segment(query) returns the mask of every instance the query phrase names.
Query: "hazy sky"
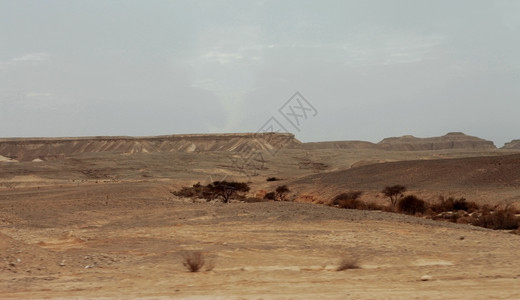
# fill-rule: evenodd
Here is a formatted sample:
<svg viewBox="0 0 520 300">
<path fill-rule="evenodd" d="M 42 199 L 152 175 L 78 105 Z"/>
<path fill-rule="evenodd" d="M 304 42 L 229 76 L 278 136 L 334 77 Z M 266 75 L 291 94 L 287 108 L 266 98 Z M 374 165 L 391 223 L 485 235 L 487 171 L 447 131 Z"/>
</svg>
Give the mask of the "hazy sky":
<svg viewBox="0 0 520 300">
<path fill-rule="evenodd" d="M 255 132 L 272 116 L 302 141 L 362 139 L 376 142 L 385 137 L 409 134 L 422 137 L 442 135 L 450 131 L 460 131 L 495 141 L 497 146 L 520 136 L 520 1 L 435 0 L 327 1 L 217 1 L 53 1 L 0 0 L 0 137 L 31 136 L 140 135 L 219 132 Z M 292 129 L 278 111 L 296 91 L 300 92 L 319 113 L 302 122 L 299 132 Z"/>
</svg>

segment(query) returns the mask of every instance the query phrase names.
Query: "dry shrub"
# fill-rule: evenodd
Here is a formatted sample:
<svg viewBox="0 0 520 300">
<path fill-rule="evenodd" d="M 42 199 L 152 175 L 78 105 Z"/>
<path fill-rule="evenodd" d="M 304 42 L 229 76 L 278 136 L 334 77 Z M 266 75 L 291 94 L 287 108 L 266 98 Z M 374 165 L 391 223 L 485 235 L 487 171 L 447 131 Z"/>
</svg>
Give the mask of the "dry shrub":
<svg viewBox="0 0 520 300">
<path fill-rule="evenodd" d="M 439 203 L 434 204 L 429 207 L 433 212 L 438 214 L 444 212 L 463 210 L 464 211 L 473 212 L 479 210 L 479 205 L 474 202 L 468 202 L 464 197 L 458 198 L 450 197 L 446 199 L 444 196 L 439 196 Z"/>
<path fill-rule="evenodd" d="M 187 251 L 183 256 L 183 266 L 187 268 L 188 271 L 193 272 L 197 272 L 204 266 L 205 262 L 204 254 L 200 251 Z"/>
<path fill-rule="evenodd" d="M 469 212 L 473 212 L 479 210 L 479 205 L 474 202 L 470 201 L 468 201 L 464 198 L 454 199 L 453 206 L 454 210 L 463 210 Z"/>
<path fill-rule="evenodd" d="M 396 205 L 399 199 L 400 199 L 404 196 L 404 192 L 408 189 L 404 186 L 400 185 L 395 185 L 393 186 L 386 186 L 382 191 L 382 192 L 385 196 L 389 197 L 391 204 L 391 208 L 395 208 Z"/>
<path fill-rule="evenodd" d="M 473 221 L 473 217 L 472 217 L 468 215 L 464 215 L 459 217 L 455 220 L 455 223 L 462 224 L 471 224 Z"/>
<path fill-rule="evenodd" d="M 208 201 L 220 198 L 224 203 L 229 203 L 229 199 L 243 199 L 245 198 L 244 194 L 250 190 L 249 184 L 244 182 L 226 181 L 216 181 L 206 185 L 201 185 L 200 182 L 195 184 L 191 187 L 183 187 L 178 191 L 172 191 L 171 193 L 176 196 L 189 198 L 196 199 L 204 199 Z"/>
<path fill-rule="evenodd" d="M 275 191 L 280 201 L 286 201 L 286 197 L 287 195 L 290 191 L 286 184 L 281 186 L 278 186 Z"/>
<path fill-rule="evenodd" d="M 360 268 L 358 260 L 354 258 L 343 258 L 340 262 L 336 270 L 337 271 L 342 271 L 352 269 L 358 269 Z"/>
<path fill-rule="evenodd" d="M 187 187 L 183 186 L 180 191 L 176 191 L 170 192 L 173 194 L 180 197 L 193 198 L 205 198 L 206 192 L 206 188 L 199 183 L 195 183 L 192 187 Z"/>
<path fill-rule="evenodd" d="M 324 201 L 323 199 L 314 195 L 302 194 L 300 194 L 293 200 L 297 202 L 310 203 L 322 204 L 326 202 L 325 201 L 328 203 L 328 199 L 326 200 Z"/>
<path fill-rule="evenodd" d="M 275 200 L 276 198 L 276 193 L 274 192 L 268 192 L 270 193 L 266 193 L 264 196 L 264 199 L 271 200 Z"/>
<path fill-rule="evenodd" d="M 361 201 L 356 199 L 346 199 L 338 201 L 336 205 L 340 208 L 349 209 L 355 209 L 362 210 L 365 208 L 365 204 Z"/>
<path fill-rule="evenodd" d="M 510 208 L 505 208 L 493 212 L 487 211 L 483 211 L 479 217 L 475 217 L 472 223 L 473 225 L 493 229 L 502 229 L 509 230 L 518 229 L 520 226 L 520 217 L 517 217 L 514 210 Z"/>
<path fill-rule="evenodd" d="M 358 199 L 362 193 L 363 192 L 357 191 L 353 191 L 355 192 L 348 192 L 340 194 L 333 198 L 332 203 L 332 204 L 341 208 L 350 209 L 365 209 L 365 205 L 362 201 L 358 200 Z"/>
<path fill-rule="evenodd" d="M 418 213 L 424 213 L 426 210 L 426 206 L 425 201 L 413 195 L 409 195 L 399 200 L 398 205 L 398 211 L 407 214 L 414 215 Z"/>
</svg>

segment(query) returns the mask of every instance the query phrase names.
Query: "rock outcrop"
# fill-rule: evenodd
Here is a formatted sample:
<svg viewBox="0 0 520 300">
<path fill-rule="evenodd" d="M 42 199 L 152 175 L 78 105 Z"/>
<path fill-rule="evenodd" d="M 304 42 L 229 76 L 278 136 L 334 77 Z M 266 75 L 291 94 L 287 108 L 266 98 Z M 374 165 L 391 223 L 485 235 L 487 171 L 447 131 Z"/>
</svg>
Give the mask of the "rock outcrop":
<svg viewBox="0 0 520 300">
<path fill-rule="evenodd" d="M 126 153 L 185 152 L 227 151 L 238 152 L 261 150 L 271 150 L 287 148 L 312 150 L 317 149 L 350 149 L 359 150 L 368 149 L 398 151 L 410 151 L 456 149 L 490 150 L 496 148 L 493 142 L 459 133 L 449 133 L 443 137 L 421 138 L 409 136 L 386 138 L 377 144 L 364 141 L 337 141 L 301 143 L 290 133 L 263 133 L 259 134 L 247 133 L 240 134 L 198 134 L 172 135 L 148 137 L 131 137 L 123 136 L 101 137 L 55 138 L 0 138 L 0 162 L 32 161 L 36 159 L 47 161 L 52 160 L 62 160 L 69 155 L 81 153 L 111 152 Z M 503 147 L 507 149 L 520 149 L 520 141 L 514 141 Z"/>
<path fill-rule="evenodd" d="M 485 150 L 496 149 L 496 147 L 492 141 L 488 141 L 480 138 L 466 135 L 460 132 L 452 132 L 440 137 L 423 138 L 419 138 L 409 135 L 398 137 L 386 138 L 377 144 L 380 149 L 396 151 L 411 151 L 434 150 L 457 149 L 476 149 Z"/>
<path fill-rule="evenodd" d="M 505 144 L 501 149 L 520 149 L 520 139 L 516 139 L 518 140 L 512 140 L 512 141 Z"/>
<path fill-rule="evenodd" d="M 487 150 L 496 149 L 494 143 L 480 138 L 466 135 L 460 132 L 452 132 L 440 137 L 419 138 L 409 135 L 398 137 L 385 138 L 380 142 L 376 144 L 365 141 L 339 141 L 303 143 L 301 147 L 305 149 L 374 149 L 394 151 L 421 151 L 434 150 L 457 149 L 464 149 Z M 520 139 L 516 146 L 520 148 Z"/>
<path fill-rule="evenodd" d="M 259 134 L 246 133 L 242 134 L 199 134 L 173 135 L 149 137 L 91 137 L 69 138 L 8 138 L 0 139 L 0 156 L 21 161 L 31 161 L 35 159 L 52 160 L 62 160 L 65 156 L 78 153 L 101 152 L 137 153 L 146 152 L 193 152 L 216 151 L 231 151 L 238 152 L 256 150 L 272 150 L 278 148 L 289 148 L 300 147 L 301 143 L 291 133 L 263 133 Z"/>
</svg>

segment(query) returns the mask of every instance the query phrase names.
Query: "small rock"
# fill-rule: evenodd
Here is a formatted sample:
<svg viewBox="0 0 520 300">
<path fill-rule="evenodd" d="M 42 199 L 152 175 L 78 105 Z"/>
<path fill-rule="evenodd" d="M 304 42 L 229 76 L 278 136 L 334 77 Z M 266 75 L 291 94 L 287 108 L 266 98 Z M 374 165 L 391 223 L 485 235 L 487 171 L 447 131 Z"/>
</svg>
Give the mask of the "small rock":
<svg viewBox="0 0 520 300">
<path fill-rule="evenodd" d="M 59 265 L 61 266 L 65 266 L 65 260 L 62 260 Z"/>
<path fill-rule="evenodd" d="M 432 277 L 428 275 L 425 275 L 421 277 L 420 280 L 423 281 L 429 281 L 433 278 Z"/>
</svg>

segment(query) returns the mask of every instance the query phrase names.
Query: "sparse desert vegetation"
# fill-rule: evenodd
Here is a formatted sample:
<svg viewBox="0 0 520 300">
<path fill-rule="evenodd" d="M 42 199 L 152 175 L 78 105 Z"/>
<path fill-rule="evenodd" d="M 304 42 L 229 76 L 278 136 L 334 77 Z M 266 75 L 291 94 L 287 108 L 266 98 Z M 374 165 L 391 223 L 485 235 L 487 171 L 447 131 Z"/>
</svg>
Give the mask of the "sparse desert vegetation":
<svg viewBox="0 0 520 300">
<path fill-rule="evenodd" d="M 408 195 L 403 195 L 407 187 L 400 185 L 385 187 L 382 192 L 385 196 L 393 199 L 390 206 L 384 206 L 371 202 L 367 203 L 359 199 L 363 192 L 359 191 L 344 192 L 336 196 L 330 201 L 330 205 L 340 208 L 346 209 L 367 210 L 378 210 L 423 216 L 436 220 L 467 224 L 497 230 L 514 230 L 520 228 L 520 216 L 514 208 L 510 206 L 502 209 L 498 208 L 492 210 L 488 205 L 480 206 L 473 201 L 468 201 L 463 197 L 458 198 L 452 197 L 445 198 L 441 194 L 437 203 L 428 203 L 412 194 Z M 397 201 L 395 209 L 392 206 L 393 201 Z"/>
<path fill-rule="evenodd" d="M 403 197 L 404 197 L 404 193 L 407 190 L 405 186 L 399 185 L 394 185 L 392 186 L 386 186 L 382 191 L 382 192 L 385 196 L 389 198 L 390 202 L 390 206 L 393 210 L 395 208 L 399 200 Z"/>
<path fill-rule="evenodd" d="M 424 200 L 420 199 L 414 195 L 409 195 L 400 199 L 397 203 L 397 208 L 399 212 L 411 215 L 422 214 L 426 211 L 427 206 Z"/>
<path fill-rule="evenodd" d="M 269 182 L 270 181 L 279 181 L 280 179 L 276 177 L 269 177 L 265 180 Z"/>
<path fill-rule="evenodd" d="M 296 300 L 413 300 L 520 300 L 520 54 L 520 0 L 299 0 L 134 0 L 128 1 L 0 0 L 0 300 L 73 299 Z"/>
<path fill-rule="evenodd" d="M 359 264 L 358 259 L 351 257 L 344 257 L 346 258 L 342 258 L 336 270 L 337 271 L 343 271 L 353 269 L 357 269 L 361 268 Z"/>
<path fill-rule="evenodd" d="M 109 152 L 68 154 L 52 160 L 12 162 L 13 157 L 0 163 L 0 256 L 0 298 L 89 298 L 119 296 L 128 298 L 169 296 L 181 298 L 214 296 L 216 292 L 226 297 L 308 298 L 345 296 L 345 287 L 354 298 L 385 298 L 390 290 L 398 298 L 429 297 L 433 291 L 447 297 L 465 298 L 468 288 L 479 291 L 471 296 L 512 298 L 517 283 L 519 256 L 513 249 L 520 246 L 517 236 L 507 233 L 518 232 L 517 185 L 520 156 L 493 152 L 423 151 L 352 150 L 335 148 L 311 150 L 283 149 L 266 158 L 258 174 L 244 179 L 230 162 L 235 153 L 226 151 L 154 153 L 125 153 Z M 382 188 L 395 187 L 397 182 L 400 191 L 385 194 Z M 218 260 L 218 268 L 209 273 L 214 258 Z M 428 287 L 421 281 L 425 274 L 429 276 Z M 283 184 L 275 180 L 265 180 L 270 177 L 283 178 Z M 350 253 L 338 262 L 338 253 Z M 185 249 L 205 249 L 199 254 Z"/>
<path fill-rule="evenodd" d="M 269 192 L 264 195 L 264 199 L 271 200 L 276 200 L 276 193 L 274 192 Z"/>
<path fill-rule="evenodd" d="M 502 209 L 498 209 L 494 211 L 486 210 L 479 212 L 477 216 L 473 217 L 471 221 L 471 224 L 478 226 L 492 229 L 496 230 L 500 229 L 507 230 L 512 230 L 520 228 L 520 217 L 516 215 L 515 210 L 509 207 Z"/>
<path fill-rule="evenodd" d="M 361 201 L 359 199 L 360 195 L 361 197 L 362 192 L 358 191 L 351 191 L 353 192 L 348 192 L 342 193 L 334 197 L 333 201 L 332 199 L 332 204 L 339 207 L 339 208 L 352 209 L 365 209 L 365 204 Z"/>
<path fill-rule="evenodd" d="M 201 270 L 206 263 L 205 257 L 202 251 L 195 250 L 197 251 L 190 251 L 186 252 L 183 256 L 183 265 L 188 271 L 193 272 L 197 272 Z"/>
<path fill-rule="evenodd" d="M 216 199 L 221 199 L 224 203 L 228 203 L 232 199 L 244 199 L 245 195 L 250 189 L 247 183 L 243 182 L 225 181 L 215 181 L 204 186 L 199 183 L 194 184 L 192 187 L 182 187 L 180 190 L 171 192 L 173 195 L 181 197 L 186 197 L 194 199 L 205 199 L 208 201 Z"/>
<path fill-rule="evenodd" d="M 283 186 L 278 186 L 275 191 L 277 196 L 280 201 L 285 201 L 288 193 L 290 192 L 289 187 L 288 189 L 287 185 L 281 185 Z"/>
</svg>

